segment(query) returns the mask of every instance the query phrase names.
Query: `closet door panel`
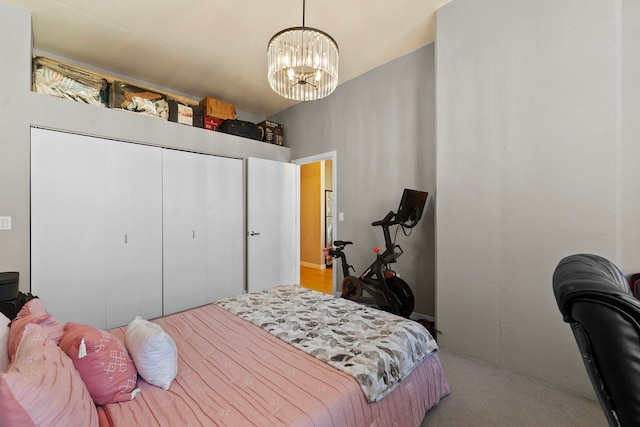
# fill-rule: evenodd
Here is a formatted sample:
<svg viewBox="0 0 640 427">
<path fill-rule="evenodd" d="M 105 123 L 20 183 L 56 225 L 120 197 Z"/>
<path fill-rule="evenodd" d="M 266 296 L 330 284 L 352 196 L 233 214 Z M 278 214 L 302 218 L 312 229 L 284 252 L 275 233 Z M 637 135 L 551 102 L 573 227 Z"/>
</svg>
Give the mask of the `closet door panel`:
<svg viewBox="0 0 640 427">
<path fill-rule="evenodd" d="M 107 328 L 126 325 L 138 315 L 146 319 L 162 316 L 162 165 L 161 148 L 113 141 L 109 141 L 106 150 L 106 286 Z"/>
<path fill-rule="evenodd" d="M 243 192 L 243 177 L 242 160 L 211 156 L 207 156 L 207 228 L 208 232 L 207 247 L 207 300 L 211 302 L 227 297 L 241 294 L 244 289 L 244 270 L 243 243 L 244 239 Z"/>
<path fill-rule="evenodd" d="M 206 156 L 197 154 L 172 150 L 163 150 L 163 314 L 165 315 L 207 303 L 206 276 L 206 242 L 207 238 L 206 221 Z"/>
<path fill-rule="evenodd" d="M 105 229 L 105 141 L 101 139 L 40 129 L 31 129 L 31 292 L 41 298 L 48 311 L 60 320 L 88 324 L 101 328 L 105 327 L 105 255 L 104 251 Z"/>
</svg>

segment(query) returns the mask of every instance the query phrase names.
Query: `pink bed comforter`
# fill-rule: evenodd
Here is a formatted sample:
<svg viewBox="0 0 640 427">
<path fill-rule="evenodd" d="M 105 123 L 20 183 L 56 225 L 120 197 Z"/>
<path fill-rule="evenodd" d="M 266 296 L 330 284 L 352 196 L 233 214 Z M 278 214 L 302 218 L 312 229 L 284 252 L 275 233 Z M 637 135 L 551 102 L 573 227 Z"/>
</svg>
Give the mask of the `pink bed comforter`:
<svg viewBox="0 0 640 427">
<path fill-rule="evenodd" d="M 178 375 L 168 391 L 150 385 L 140 378 L 138 382 L 141 392 L 133 401 L 98 407 L 101 426 L 261 426 L 418 426 L 429 408 L 437 404 L 450 391 L 446 377 L 436 353 L 428 357 L 388 396 L 376 403 L 368 403 L 358 383 L 350 376 L 284 342 L 260 328 L 213 304 L 154 320 L 175 339 L 179 354 Z M 110 331 L 123 341 L 125 327 Z"/>
</svg>

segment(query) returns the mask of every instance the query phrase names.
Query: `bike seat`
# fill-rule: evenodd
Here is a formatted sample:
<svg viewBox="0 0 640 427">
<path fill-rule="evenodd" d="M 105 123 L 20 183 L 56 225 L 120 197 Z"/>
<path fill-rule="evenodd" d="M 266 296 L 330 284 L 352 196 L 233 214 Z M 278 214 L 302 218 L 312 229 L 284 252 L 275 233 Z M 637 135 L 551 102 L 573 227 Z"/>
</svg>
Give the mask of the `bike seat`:
<svg viewBox="0 0 640 427">
<path fill-rule="evenodd" d="M 343 247 L 347 245 L 349 245 L 353 243 L 350 241 L 346 241 L 336 240 L 333 242 L 334 246 Z"/>
</svg>

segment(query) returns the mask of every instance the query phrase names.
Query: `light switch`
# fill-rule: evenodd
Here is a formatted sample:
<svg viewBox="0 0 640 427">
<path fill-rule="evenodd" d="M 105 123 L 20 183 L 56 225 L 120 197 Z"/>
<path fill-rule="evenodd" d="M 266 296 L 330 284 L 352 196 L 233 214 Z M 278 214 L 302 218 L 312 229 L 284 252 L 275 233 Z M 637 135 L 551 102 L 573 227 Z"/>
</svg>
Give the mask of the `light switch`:
<svg viewBox="0 0 640 427">
<path fill-rule="evenodd" d="M 341 212 L 339 214 L 338 220 L 340 221 L 344 221 L 344 214 L 345 213 Z"/>
<path fill-rule="evenodd" d="M 11 230 L 11 217 L 9 216 L 2 216 L 4 217 L 0 217 L 0 230 Z"/>
</svg>

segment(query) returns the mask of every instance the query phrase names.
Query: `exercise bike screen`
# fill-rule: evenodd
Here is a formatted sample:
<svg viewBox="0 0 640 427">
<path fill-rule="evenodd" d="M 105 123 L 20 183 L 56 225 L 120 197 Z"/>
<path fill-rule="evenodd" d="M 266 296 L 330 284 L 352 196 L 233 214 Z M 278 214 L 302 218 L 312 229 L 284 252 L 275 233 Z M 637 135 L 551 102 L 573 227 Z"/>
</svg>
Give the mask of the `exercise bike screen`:
<svg viewBox="0 0 640 427">
<path fill-rule="evenodd" d="M 418 191 L 405 188 L 395 218 L 395 222 L 402 224 L 409 227 L 412 227 L 416 225 L 420 219 L 428 196 L 427 192 Z M 406 224 L 404 223 L 410 222 L 410 224 Z"/>
</svg>

